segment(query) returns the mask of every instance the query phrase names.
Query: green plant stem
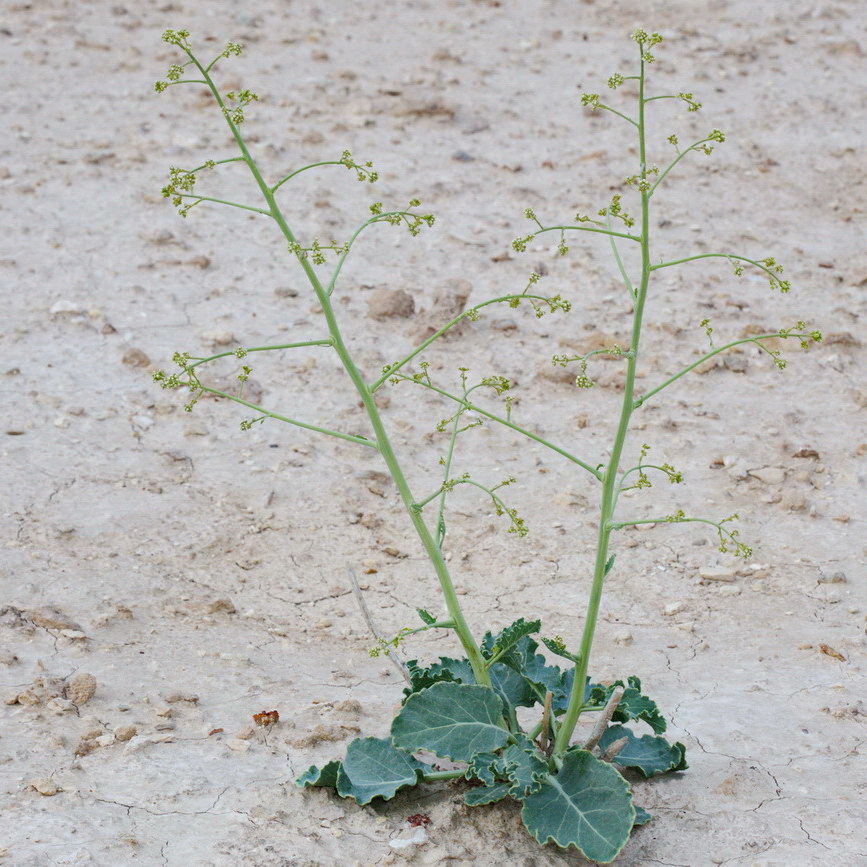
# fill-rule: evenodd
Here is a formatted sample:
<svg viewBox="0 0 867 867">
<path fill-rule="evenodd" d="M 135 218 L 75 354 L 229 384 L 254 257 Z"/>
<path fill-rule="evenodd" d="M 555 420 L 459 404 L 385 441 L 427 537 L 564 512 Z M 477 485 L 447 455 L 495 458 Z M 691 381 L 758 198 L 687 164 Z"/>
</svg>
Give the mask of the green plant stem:
<svg viewBox="0 0 867 867">
<path fill-rule="evenodd" d="M 445 771 L 435 771 L 426 773 L 422 772 L 422 779 L 426 782 L 432 782 L 448 780 L 461 778 L 465 776 L 466 769 L 455 769 L 457 770 Z"/>
<path fill-rule="evenodd" d="M 566 458 L 570 461 L 580 466 L 596 478 L 602 481 L 602 472 L 560 447 L 532 432 L 473 403 L 467 401 L 434 385 L 414 379 L 403 375 L 399 375 L 402 380 L 416 384 L 433 391 L 462 405 L 467 409 L 484 416 L 505 426 L 541 444 Z"/>
<path fill-rule="evenodd" d="M 200 384 L 195 389 L 220 397 L 231 400 L 256 411 L 264 416 L 306 429 L 366 446 L 377 449 L 377 443 L 367 438 L 339 432 L 296 420 L 271 411 L 237 396 Z"/>
<path fill-rule="evenodd" d="M 694 522 L 706 524 L 715 527 L 719 532 L 731 537 L 732 533 L 719 523 L 710 519 L 698 518 L 687 518 L 685 517 L 673 519 L 668 516 L 657 518 L 649 518 L 630 521 L 623 521 L 611 522 L 609 526 L 611 530 L 619 530 L 629 526 L 633 526 L 651 524 L 667 524 L 690 523 Z"/>
<path fill-rule="evenodd" d="M 445 513 L 445 508 L 448 491 L 446 485 L 449 479 L 462 413 L 460 409 L 455 416 L 447 453 L 444 463 L 443 482 L 439 496 L 439 504 L 437 516 L 437 541 L 438 545 L 441 549 L 446 536 Z M 423 507 L 426 501 L 419 503 L 419 507 Z"/>
<path fill-rule="evenodd" d="M 555 739 L 553 755 L 559 759 L 568 748 L 584 704 L 587 671 L 594 638 L 607 568 L 611 518 L 615 504 L 615 488 L 618 477 L 618 468 L 625 442 L 633 409 L 635 380 L 643 315 L 651 272 L 649 238 L 649 194 L 644 190 L 641 194 L 641 277 L 633 312 L 631 339 L 626 378 L 619 422 L 610 456 L 604 470 L 595 564 L 573 684 L 568 705 Z M 645 82 L 644 62 L 642 58 L 639 82 L 638 108 L 639 114 L 638 127 L 640 174 L 642 180 L 646 179 L 645 110 L 644 88 Z"/>
<path fill-rule="evenodd" d="M 233 162 L 244 162 L 243 157 L 233 157 L 220 160 L 213 161 L 213 166 L 225 164 Z M 212 167 L 209 163 L 205 163 L 191 170 L 185 171 L 185 175 L 190 175 L 195 174 L 204 169 Z M 206 82 L 200 82 L 204 84 Z"/>
<path fill-rule="evenodd" d="M 358 393 L 373 429 L 377 447 L 393 479 L 408 514 L 437 575 L 445 600 L 448 612 L 474 673 L 477 683 L 491 687 L 491 681 L 478 645 L 473 637 L 460 605 L 448 568 L 442 553 L 419 511 L 414 508 L 414 498 L 380 415 L 373 396 L 345 343 L 327 291 L 306 258 L 296 257 L 305 273 L 321 307 L 336 352 L 348 376 Z M 228 115 L 218 90 L 208 74 L 191 52 L 187 52 L 205 79 L 258 186 L 272 216 L 288 243 L 296 246 L 297 240 L 277 203 L 271 189 L 264 179 L 237 126 Z"/>
<path fill-rule="evenodd" d="M 270 188 L 272 193 L 277 192 L 277 189 L 292 178 L 309 169 L 325 166 L 336 165 L 346 165 L 342 162 L 337 160 L 330 160 L 326 161 L 320 161 L 302 167 L 290 173 L 282 178 Z"/>
<path fill-rule="evenodd" d="M 720 253 L 705 253 L 665 262 L 650 266 L 650 270 L 653 271 L 697 260 L 709 258 L 724 258 L 730 260 L 736 260 L 746 262 L 753 265 L 766 273 L 776 281 L 779 280 L 777 274 L 772 271 L 759 261 L 738 254 Z"/>
<path fill-rule="evenodd" d="M 608 111 L 618 116 L 627 121 L 634 126 L 639 126 L 634 119 L 603 103 L 599 103 L 598 107 Z"/>
<path fill-rule="evenodd" d="M 609 238 L 613 254 L 624 284 L 631 298 L 634 300 L 636 293 L 635 289 L 623 263 L 615 238 L 613 236 Z M 611 229 L 610 213 L 606 217 L 608 228 Z"/>
<path fill-rule="evenodd" d="M 332 342 L 331 338 L 324 338 L 324 339 L 305 341 L 276 345 L 244 348 L 244 353 L 271 351 L 304 347 L 311 346 L 331 346 Z M 186 367 L 191 369 L 203 364 L 225 357 L 232 356 L 237 356 L 237 350 L 230 350 L 205 358 L 197 359 Z"/>
<path fill-rule="evenodd" d="M 194 199 L 198 202 L 203 201 L 221 204 L 253 212 L 268 216 L 271 216 L 270 211 L 263 209 L 234 202 L 192 193 L 174 193 L 171 195 L 181 198 L 190 198 Z"/>
<path fill-rule="evenodd" d="M 497 303 L 502 303 L 520 299 L 548 301 L 548 297 L 533 294 L 523 293 L 519 295 L 508 295 L 495 298 L 482 302 L 464 311 L 455 317 L 419 345 L 409 354 L 399 361 L 389 366 L 388 371 L 384 373 L 374 382 L 370 386 L 371 392 L 375 392 L 392 376 L 450 329 L 469 316 L 470 312 L 480 310 L 487 306 Z"/>
<path fill-rule="evenodd" d="M 616 238 L 621 238 L 631 240 L 640 243 L 641 237 L 632 234 L 619 232 L 605 228 L 598 228 L 582 225 L 559 225 L 557 226 L 548 226 L 532 234 L 535 236 L 552 231 L 576 230 L 597 233 L 607 235 Z"/>
<path fill-rule="evenodd" d="M 648 399 L 673 383 L 709 359 L 735 346 L 750 343 L 757 343 L 761 340 L 777 337 L 784 339 L 788 337 L 803 338 L 810 338 L 811 334 L 801 333 L 790 333 L 784 334 L 777 332 L 740 339 L 730 342 L 707 353 L 674 375 L 636 399 L 634 403 L 634 409 L 642 406 Z"/>
<path fill-rule="evenodd" d="M 700 145 L 713 140 L 709 138 L 705 138 L 694 143 L 678 154 L 678 156 L 670 163 L 653 184 L 649 192 L 649 197 L 652 197 L 656 189 L 667 175 L 679 162 L 683 158 L 691 151 L 695 150 Z"/>
</svg>

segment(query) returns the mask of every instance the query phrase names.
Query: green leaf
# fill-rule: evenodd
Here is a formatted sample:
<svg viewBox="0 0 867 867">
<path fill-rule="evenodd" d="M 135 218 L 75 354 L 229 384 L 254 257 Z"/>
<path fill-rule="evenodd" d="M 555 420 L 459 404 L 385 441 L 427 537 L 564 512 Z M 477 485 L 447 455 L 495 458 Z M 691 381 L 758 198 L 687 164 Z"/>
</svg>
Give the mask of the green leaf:
<svg viewBox="0 0 867 867">
<path fill-rule="evenodd" d="M 628 681 L 630 685 L 625 689 L 624 694 L 611 719 L 617 722 L 625 722 L 638 719 L 647 722 L 654 731 L 659 734 L 665 731 L 667 727 L 666 721 L 660 712 L 656 702 L 641 693 L 641 687 L 640 680 L 636 677 L 629 677 Z"/>
<path fill-rule="evenodd" d="M 392 724 L 391 732 L 394 743 L 397 747 L 411 751 L 426 749 L 441 757 L 459 761 L 469 761 L 477 752 L 488 752 L 502 748 L 510 738 L 509 732 L 501 725 L 503 707 L 501 698 L 489 687 L 441 682 L 409 697 Z"/>
<path fill-rule="evenodd" d="M 592 686 L 587 700 L 598 706 L 605 706 L 616 686 L 625 687 L 624 694 L 612 717 L 615 722 L 628 722 L 632 720 L 645 720 L 658 735 L 667 729 L 666 721 L 660 712 L 656 702 L 641 693 L 641 680 L 635 676 L 630 676 L 625 684 L 619 680 L 607 686 L 597 684 Z"/>
<path fill-rule="evenodd" d="M 422 608 L 416 608 L 416 612 L 425 625 L 431 625 L 437 622 L 437 619 L 426 610 Z"/>
<path fill-rule="evenodd" d="M 648 823 L 652 820 L 653 816 L 643 808 L 637 805 L 633 805 L 636 812 L 634 823 L 634 828 Z"/>
<path fill-rule="evenodd" d="M 470 663 L 464 658 L 459 659 L 444 657 L 440 657 L 439 662 L 432 664 L 428 669 L 433 675 L 447 670 L 454 677 L 455 681 L 470 684 L 474 684 L 475 680 Z"/>
<path fill-rule="evenodd" d="M 524 637 L 539 631 L 541 627 L 541 620 L 527 621 L 521 618 L 504 629 L 494 637 L 487 633 L 482 642 L 482 653 L 489 659 L 503 655 L 511 649 Z"/>
<path fill-rule="evenodd" d="M 511 745 L 504 750 L 502 756 L 506 774 L 511 784 L 509 794 L 518 799 L 523 799 L 537 791 L 540 787 L 542 781 L 548 774 L 547 762 L 541 756 L 532 742 L 525 735 L 517 735 L 517 743 Z"/>
<path fill-rule="evenodd" d="M 535 652 L 538 647 L 537 642 L 528 636 L 524 636 L 515 646 L 512 651 L 503 658 L 503 662 L 523 676 L 534 686 L 541 702 L 546 691 L 551 691 L 556 697 L 562 693 L 563 689 L 562 683 L 563 673 L 557 665 L 548 665 L 544 656 Z"/>
<path fill-rule="evenodd" d="M 614 768 L 584 750 L 572 750 L 565 755 L 560 771 L 543 779 L 540 789 L 525 800 L 522 812 L 523 824 L 542 846 L 552 841 L 564 849 L 574 845 L 587 859 L 608 864 L 616 857 L 628 840 L 636 816 L 629 785 Z"/>
<path fill-rule="evenodd" d="M 501 783 L 494 785 L 475 788 L 471 789 L 464 794 L 464 801 L 469 806 L 479 806 L 494 803 L 504 799 L 509 796 L 509 785 L 505 783 Z"/>
<path fill-rule="evenodd" d="M 519 674 L 510 667 L 502 663 L 495 663 L 489 670 L 493 688 L 500 696 L 508 708 L 521 706 L 526 707 L 531 707 L 539 700 L 538 696 L 526 679 Z"/>
<path fill-rule="evenodd" d="M 603 578 L 610 572 L 614 565 L 616 557 L 616 554 L 612 554 L 608 559 L 604 567 Z"/>
<path fill-rule="evenodd" d="M 347 748 L 347 754 L 337 774 L 337 792 L 343 797 L 353 797 L 359 805 L 366 805 L 375 798 L 391 799 L 399 789 L 416 784 L 420 778 L 422 769 L 426 767 L 409 753 L 394 747 L 390 740 L 369 737 L 352 741 Z"/>
<path fill-rule="evenodd" d="M 312 765 L 301 775 L 296 779 L 296 784 L 301 787 L 336 787 L 338 774 L 341 764 L 339 760 L 332 760 L 320 768 L 314 765 Z"/>
<path fill-rule="evenodd" d="M 482 782 L 487 786 L 492 786 L 496 783 L 497 777 L 505 773 L 503 760 L 494 753 L 485 752 L 476 754 L 470 761 L 464 776 L 468 780 L 476 779 Z"/>
<path fill-rule="evenodd" d="M 411 685 L 403 690 L 405 698 L 429 687 L 438 682 L 457 682 L 457 679 L 450 670 L 443 667 L 435 668 L 431 667 L 425 668 L 419 667 L 416 660 L 408 660 L 407 665 Z"/>
<path fill-rule="evenodd" d="M 619 751 L 613 760 L 619 766 L 635 770 L 646 778 L 658 774 L 674 771 L 685 770 L 688 766 L 685 760 L 685 746 L 680 743 L 671 744 L 663 737 L 648 735 L 638 738 L 626 727 L 619 725 L 613 725 L 606 730 L 599 742 L 600 751 L 604 752 L 611 744 L 624 737 L 628 738 L 626 745 Z"/>
<path fill-rule="evenodd" d="M 552 639 L 542 637 L 541 641 L 551 652 L 576 664 L 579 660 L 578 656 L 569 652 L 566 648 L 563 642 L 559 637 Z"/>
</svg>

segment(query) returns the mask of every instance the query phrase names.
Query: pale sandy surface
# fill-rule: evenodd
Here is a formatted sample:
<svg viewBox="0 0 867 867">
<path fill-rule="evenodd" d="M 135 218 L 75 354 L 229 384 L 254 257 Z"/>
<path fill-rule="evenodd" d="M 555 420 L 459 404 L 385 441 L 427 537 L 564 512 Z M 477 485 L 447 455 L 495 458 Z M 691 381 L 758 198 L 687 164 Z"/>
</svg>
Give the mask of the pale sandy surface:
<svg viewBox="0 0 867 867">
<path fill-rule="evenodd" d="M 465 809 L 459 788 L 430 788 L 362 809 L 323 792 L 299 793 L 291 780 L 310 762 L 340 755 L 354 734 L 383 735 L 401 690 L 394 673 L 366 653 L 371 641 L 348 590 L 345 568 L 369 562 L 367 601 L 385 630 L 413 623 L 413 606 L 439 607 L 433 579 L 375 453 L 275 424 L 240 433 L 241 408 L 204 401 L 190 417 L 149 376 L 174 351 L 319 337 L 314 303 L 266 218 L 202 205 L 183 223 L 158 194 L 168 166 L 233 155 L 219 116 L 192 91 L 151 92 L 173 55 L 157 39 L 164 26 L 188 26 L 196 36 L 245 41 L 249 55 L 226 64 L 224 86 L 250 85 L 264 96 L 245 128 L 270 175 L 350 148 L 382 169 L 378 188 L 361 187 L 341 168 L 310 175 L 282 193 L 290 219 L 306 233 L 343 238 L 373 199 L 400 204 L 419 193 L 440 221 L 423 239 L 378 228 L 345 271 L 338 308 L 367 372 L 409 348 L 438 291 L 453 277 L 470 281 L 473 302 L 521 288 L 529 268 L 548 270 L 544 285 L 576 302 L 572 314 L 537 321 L 526 311 L 495 310 L 428 355 L 439 381 L 452 384 L 458 364 L 516 379 L 517 418 L 595 461 L 603 457 L 619 395 L 619 362 L 597 364 L 600 386 L 589 393 L 549 378 L 551 354 L 627 337 L 628 306 L 604 241 L 576 239 L 564 260 L 540 242 L 521 258 L 508 252 L 528 204 L 550 222 L 601 207 L 636 162 L 618 119 L 581 112 L 577 87 L 597 90 L 634 56 L 624 36 L 637 24 L 665 32 L 653 87 L 694 90 L 706 107 L 698 116 L 656 102 L 651 160 L 667 158 L 666 135 L 724 129 L 730 138 L 711 158 L 691 156 L 656 199 L 655 257 L 725 249 L 781 258 L 796 289 L 783 299 L 752 272 L 737 281 L 724 262 L 659 272 L 649 302 L 642 389 L 691 360 L 704 345 L 699 319 L 712 317 L 716 337 L 810 318 L 832 338 L 807 354 L 792 346 L 784 373 L 754 347 L 679 385 L 637 415 L 630 456 L 644 440 L 687 474 L 686 487 L 659 486 L 624 504 L 624 515 L 665 514 L 679 507 L 717 518 L 738 510 L 756 557 L 730 581 L 701 583 L 699 568 L 733 564 L 693 525 L 623 533 L 605 598 L 593 673 L 600 679 L 639 673 L 689 750 L 689 772 L 638 786 L 637 799 L 657 816 L 626 847 L 619 864 L 865 865 L 863 833 L 865 468 L 864 251 L 865 20 L 861 2 L 275 2 L 3 2 L 0 41 L 5 103 L 0 172 L 2 231 L 3 559 L 0 675 L 7 700 L 0 730 L 0 861 L 11 864 L 320 865 L 393 863 L 389 842 L 419 810 L 434 820 L 415 863 L 542 865 L 580 862 L 576 856 L 538 847 L 522 832 L 515 808 Z M 533 532 L 516 540 L 475 493 L 455 493 L 448 548 L 471 622 L 481 630 L 532 614 L 573 643 L 580 629 L 592 552 L 596 492 L 580 470 L 500 429 L 486 428 L 464 436 L 457 464 L 491 481 L 515 473 L 511 497 Z M 347 382 L 325 350 L 255 360 L 265 405 L 345 430 L 367 432 Z M 447 409 L 405 386 L 393 392 L 385 414 L 418 492 L 433 489 L 442 436 L 430 433 Z M 365 315 L 371 291 L 399 287 L 415 295 L 418 317 L 377 322 Z M 230 166 L 205 182 L 251 202 L 256 191 Z M 75 707 L 61 697 L 74 672 L 96 677 L 96 695 Z M 283 718 L 276 730 L 248 734 L 251 713 L 276 708 Z M 455 650 L 448 636 L 416 642 L 410 650 L 426 658 Z"/>
</svg>

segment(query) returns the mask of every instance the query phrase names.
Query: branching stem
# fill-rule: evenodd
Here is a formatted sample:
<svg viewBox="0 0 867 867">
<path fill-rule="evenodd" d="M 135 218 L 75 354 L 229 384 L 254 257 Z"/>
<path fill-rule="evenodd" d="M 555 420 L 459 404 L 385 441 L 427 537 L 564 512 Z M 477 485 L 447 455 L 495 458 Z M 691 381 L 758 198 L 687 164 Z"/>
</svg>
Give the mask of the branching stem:
<svg viewBox="0 0 867 867">
<path fill-rule="evenodd" d="M 414 508 L 414 498 L 401 465 L 391 443 L 373 396 L 344 341 L 329 294 L 306 257 L 296 256 L 321 307 L 334 348 L 365 409 L 374 432 L 375 443 L 392 477 L 412 523 L 437 575 L 449 614 L 474 673 L 477 683 L 490 686 L 491 681 L 478 645 L 474 639 L 464 616 L 444 557 L 420 512 Z M 273 191 L 264 179 L 258 166 L 251 154 L 237 124 L 233 121 L 213 80 L 188 48 L 183 49 L 202 74 L 268 207 L 267 211 L 274 219 L 288 244 L 295 248 L 298 242 L 275 199 Z M 240 400 L 224 394 L 231 399 Z"/>
<path fill-rule="evenodd" d="M 634 409 L 642 406 L 648 399 L 664 389 L 709 359 L 733 347 L 749 343 L 755 343 L 761 347 L 760 341 L 765 339 L 794 337 L 803 339 L 812 338 L 812 334 L 802 333 L 787 333 L 776 332 L 767 334 L 757 335 L 732 341 L 705 354 L 659 385 L 651 389 L 635 400 Z"/>
</svg>

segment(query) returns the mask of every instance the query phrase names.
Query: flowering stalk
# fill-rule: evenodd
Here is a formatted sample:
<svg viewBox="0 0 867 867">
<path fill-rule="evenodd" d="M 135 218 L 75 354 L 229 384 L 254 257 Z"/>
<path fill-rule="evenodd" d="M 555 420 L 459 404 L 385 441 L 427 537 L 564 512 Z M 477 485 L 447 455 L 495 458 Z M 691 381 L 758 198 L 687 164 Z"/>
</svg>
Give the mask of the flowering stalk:
<svg viewBox="0 0 867 867">
<path fill-rule="evenodd" d="M 228 202 L 220 203 L 257 211 L 273 219 L 301 267 L 322 309 L 329 336 L 327 343 L 335 352 L 361 400 L 373 430 L 374 438 L 362 442 L 378 450 L 383 459 L 440 583 L 450 622 L 460 641 L 478 682 L 490 686 L 490 678 L 479 649 L 463 613 L 443 554 L 418 508 L 375 402 L 372 388 L 368 385 L 345 343 L 331 299 L 337 275 L 352 241 L 347 246 L 330 282 L 324 286 L 312 265 L 306 249 L 300 245 L 275 198 L 275 192 L 298 171 L 288 175 L 272 186 L 265 181 L 258 165 L 251 154 L 239 127 L 244 121 L 244 107 L 257 99 L 250 91 L 243 91 L 240 96 L 228 93 L 227 100 L 238 104 L 233 108 L 228 106 L 209 73 L 216 60 L 205 67 L 193 52 L 187 31 L 166 31 L 164 40 L 179 47 L 189 59 L 187 65 L 192 65 L 202 77 L 193 81 L 207 87 L 221 111 L 241 154 L 238 159 L 246 164 L 266 204 L 265 208 L 253 208 Z M 367 226 L 379 221 L 392 222 L 394 217 L 406 222 L 414 232 L 423 224 L 432 224 L 432 217 L 418 215 L 411 211 L 383 213 L 378 210 L 356 233 L 353 239 Z M 377 180 L 367 166 L 357 166 L 345 152 L 343 161 L 326 161 L 314 165 L 348 164 L 357 171 L 361 180 Z M 196 378 L 192 388 L 231 399 L 262 412 L 260 408 L 226 393 L 203 386 Z M 303 426 L 359 443 L 362 439 L 304 424 Z M 183 199 L 192 193 L 179 192 L 175 186 L 164 191 L 168 197 Z M 230 42 L 222 56 L 240 53 L 240 46 Z M 295 424 L 294 420 L 269 412 L 268 417 Z M 211 198 L 196 196 L 197 201 L 218 201 Z M 163 90 L 165 82 L 158 82 L 157 90 Z M 195 365 L 184 367 L 188 375 Z M 200 364 L 220 356 L 196 361 Z M 316 243 L 314 253 L 321 247 Z"/>
<path fill-rule="evenodd" d="M 515 250 L 524 250 L 531 239 L 547 231 L 560 231 L 559 253 L 566 254 L 565 229 L 608 233 L 618 269 L 633 303 L 631 336 L 628 351 L 617 346 L 572 357 L 555 355 L 553 363 L 564 365 L 577 361 L 581 368 L 575 384 L 589 389 L 594 384 L 587 374 L 587 362 L 594 354 L 610 354 L 626 358 L 625 386 L 618 423 L 609 456 L 598 476 L 602 483 L 594 569 L 579 648 L 575 658 L 575 674 L 567 708 L 557 727 L 553 755 L 559 761 L 569 748 L 580 715 L 587 710 L 599 710 L 595 702 L 585 699 L 588 668 L 605 580 L 615 561 L 609 553 L 612 532 L 640 524 L 700 522 L 717 528 L 721 551 L 732 550 L 737 556 L 750 556 L 751 549 L 739 541 L 737 531 L 723 526 L 738 515 L 720 521 L 686 516 L 682 510 L 663 518 L 620 521 L 614 517 L 624 478 L 634 471 L 639 473 L 635 488 L 649 487 L 648 468 L 661 472 L 673 483 L 682 482 L 682 475 L 669 465 L 643 464 L 648 447 L 643 447 L 639 465 L 621 474 L 619 466 L 627 441 L 632 416 L 646 401 L 707 360 L 738 345 L 753 343 L 772 356 L 778 367 L 786 366 L 778 351 L 766 347 L 762 341 L 774 337 L 799 339 L 802 346 L 822 338 L 820 332 L 805 332 L 806 324 L 800 321 L 795 328 L 737 340 L 715 348 L 644 394 L 635 395 L 636 373 L 640 359 L 640 339 L 652 273 L 661 269 L 708 258 L 726 258 L 739 276 L 745 262 L 768 274 L 771 288 L 787 293 L 791 285 L 777 276 L 783 270 L 773 258 L 757 259 L 733 253 L 704 253 L 651 265 L 650 228 L 650 202 L 660 183 L 691 150 L 710 154 L 713 148 L 710 142 L 721 143 L 726 137 L 718 129 L 681 151 L 676 134 L 668 137 L 678 154 L 663 172 L 647 163 L 646 105 L 658 99 L 681 99 L 692 113 L 701 107 L 691 93 L 656 96 L 646 96 L 646 67 L 655 60 L 650 51 L 663 37 L 640 30 L 631 35 L 640 50 L 639 73 L 633 76 L 613 75 L 608 83 L 613 90 L 629 79 L 638 82 L 637 116 L 633 118 L 604 104 L 598 94 L 584 94 L 581 103 L 592 110 L 604 109 L 629 122 L 638 133 L 639 171 L 625 181 L 639 193 L 641 211 L 638 234 L 610 230 L 612 216 L 629 228 L 635 223 L 623 210 L 620 194 L 613 197 L 611 205 L 598 213 L 606 218 L 605 230 L 598 221 L 578 215 L 574 226 L 544 226 L 529 208 L 525 213 L 540 229 L 514 243 Z M 617 238 L 637 242 L 640 247 L 640 277 L 635 286 L 630 279 L 616 244 Z M 710 339 L 712 330 L 707 319 L 702 323 Z"/>
</svg>

